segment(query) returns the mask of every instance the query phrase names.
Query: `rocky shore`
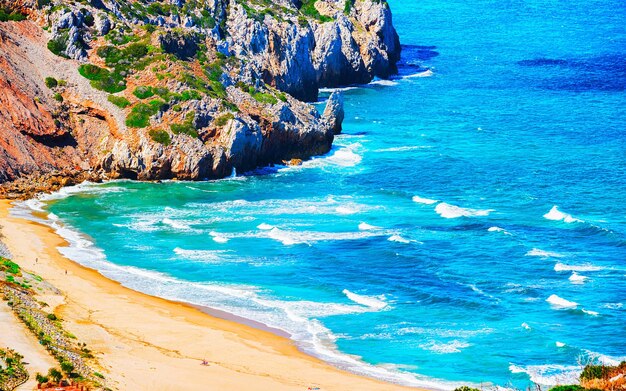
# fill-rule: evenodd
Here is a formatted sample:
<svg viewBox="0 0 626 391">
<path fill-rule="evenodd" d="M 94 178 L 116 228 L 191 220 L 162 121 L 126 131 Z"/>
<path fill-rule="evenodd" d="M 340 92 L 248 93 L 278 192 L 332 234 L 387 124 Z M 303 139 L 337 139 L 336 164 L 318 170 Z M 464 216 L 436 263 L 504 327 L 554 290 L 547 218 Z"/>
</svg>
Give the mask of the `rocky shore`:
<svg viewBox="0 0 626 391">
<path fill-rule="evenodd" d="M 0 24 L 0 104 L 7 109 L 0 112 L 0 125 L 7 135 L 0 142 L 0 182 L 5 196 L 18 197 L 87 179 L 128 178 L 142 180 L 174 179 L 197 180 L 220 178 L 262 166 L 327 153 L 343 121 L 343 98 L 340 92 L 332 93 L 322 114 L 305 101 L 317 101 L 319 88 L 369 82 L 375 77 L 387 77 L 395 72 L 401 49 L 387 2 L 376 0 L 314 0 L 302 1 L 172 0 L 127 2 L 106 0 L 84 4 L 68 0 L 40 1 L 24 0 L 14 1 L 0 0 L 0 6 L 10 15 L 18 16 Z"/>
</svg>

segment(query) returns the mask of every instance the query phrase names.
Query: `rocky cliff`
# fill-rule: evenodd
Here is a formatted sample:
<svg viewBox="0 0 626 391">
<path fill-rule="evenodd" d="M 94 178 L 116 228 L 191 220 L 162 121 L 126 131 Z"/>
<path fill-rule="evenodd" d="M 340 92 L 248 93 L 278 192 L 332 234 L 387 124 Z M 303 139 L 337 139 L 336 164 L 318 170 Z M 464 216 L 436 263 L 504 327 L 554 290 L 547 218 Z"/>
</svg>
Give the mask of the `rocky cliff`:
<svg viewBox="0 0 626 391">
<path fill-rule="evenodd" d="M 0 182 L 12 181 L 25 175 L 61 172 L 61 176 L 100 178 L 129 178 L 147 180 L 171 178 L 195 180 L 218 178 L 264 165 L 327 153 L 335 135 L 340 132 L 343 118 L 343 96 L 333 93 L 322 115 L 305 101 L 316 101 L 319 88 L 369 82 L 373 77 L 387 77 L 394 73 L 401 52 L 388 4 L 382 0 L 162 0 L 156 1 L 88 0 L 0 0 L 0 129 Z"/>
</svg>

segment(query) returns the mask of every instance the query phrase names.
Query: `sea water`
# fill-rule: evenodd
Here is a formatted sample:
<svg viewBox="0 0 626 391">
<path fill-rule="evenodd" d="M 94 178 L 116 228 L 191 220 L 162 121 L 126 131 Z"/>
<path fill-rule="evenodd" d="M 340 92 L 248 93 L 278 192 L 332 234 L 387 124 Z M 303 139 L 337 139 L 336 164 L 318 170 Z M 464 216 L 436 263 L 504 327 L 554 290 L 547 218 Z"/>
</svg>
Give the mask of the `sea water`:
<svg viewBox="0 0 626 391">
<path fill-rule="evenodd" d="M 154 184 L 123 182 L 69 188 L 38 206 L 52 212 L 51 221 L 74 245 L 61 251 L 136 290 L 228 311 L 289 333 L 301 349 L 351 371 L 406 384 L 447 389 L 459 384 L 492 384 L 505 387 L 527 387 L 532 381 L 546 386 L 574 381 L 583 363 L 593 359 L 612 364 L 626 357 L 626 4 L 622 1 L 493 1 L 389 0 L 404 49 L 399 78 L 346 89 L 346 122 L 330 153 L 295 167 L 274 167 L 219 181 Z"/>
</svg>

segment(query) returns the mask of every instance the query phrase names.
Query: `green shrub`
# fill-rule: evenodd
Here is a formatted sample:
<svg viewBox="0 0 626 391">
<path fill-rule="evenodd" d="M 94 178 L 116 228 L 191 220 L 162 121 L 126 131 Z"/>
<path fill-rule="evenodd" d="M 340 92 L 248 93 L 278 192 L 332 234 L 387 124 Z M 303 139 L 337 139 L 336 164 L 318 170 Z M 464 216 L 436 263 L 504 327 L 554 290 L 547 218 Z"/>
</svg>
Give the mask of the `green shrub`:
<svg viewBox="0 0 626 391">
<path fill-rule="evenodd" d="M 152 97 L 155 94 L 152 88 L 153 87 L 145 86 L 138 86 L 133 92 L 133 93 L 136 97 L 140 99 L 144 99 Z"/>
<path fill-rule="evenodd" d="M 126 119 L 126 125 L 133 128 L 143 128 L 148 126 L 150 121 L 150 117 L 156 114 L 166 103 L 158 99 L 152 101 L 147 104 L 143 103 L 139 103 L 134 106 L 129 114 Z"/>
<path fill-rule="evenodd" d="M 20 266 L 15 263 L 8 259 L 7 259 L 0 257 L 1 262 L 3 263 L 0 263 L 0 270 L 6 271 L 8 273 L 16 275 L 20 273 Z"/>
<path fill-rule="evenodd" d="M 45 80 L 45 85 L 49 88 L 53 88 L 57 87 L 58 83 L 56 79 L 52 77 L 46 77 Z"/>
<path fill-rule="evenodd" d="M 168 100 L 169 99 L 171 94 L 168 88 L 164 87 L 154 87 L 153 90 L 154 94 L 155 94 L 166 100 Z"/>
<path fill-rule="evenodd" d="M 192 137 L 198 137 L 198 134 L 196 130 L 191 123 L 187 122 L 181 124 L 177 124 L 175 123 L 170 125 L 171 130 L 175 134 L 186 134 L 191 136 Z"/>
<path fill-rule="evenodd" d="M 67 85 L 67 81 L 65 80 L 58 80 L 58 86 L 63 87 L 65 87 Z"/>
<path fill-rule="evenodd" d="M 334 18 L 323 15 L 322 16 L 319 12 L 315 7 L 315 2 L 318 0 L 303 0 L 300 10 L 304 15 L 314 18 L 323 23 L 333 21 Z"/>
<path fill-rule="evenodd" d="M 344 9 L 344 13 L 345 15 L 349 15 L 354 4 L 354 0 L 345 0 Z"/>
<path fill-rule="evenodd" d="M 109 95 L 108 97 L 108 101 L 112 103 L 118 107 L 123 109 L 131 105 L 130 101 L 124 97 L 113 95 Z"/>
<path fill-rule="evenodd" d="M 110 93 L 114 93 L 122 91 L 126 88 L 125 80 L 119 73 L 112 73 L 108 70 L 104 68 L 101 68 L 91 64 L 84 64 L 78 67 L 79 73 L 84 77 L 91 80 L 91 84 L 94 88 L 105 91 Z"/>
<path fill-rule="evenodd" d="M 79 66 L 78 70 L 81 75 L 89 80 L 100 80 L 106 77 L 110 72 L 106 69 L 90 64 L 84 64 Z"/>
<path fill-rule="evenodd" d="M 27 18 L 25 14 L 14 12 L 9 12 L 9 11 L 2 8 L 0 8 L 0 22 L 15 21 L 21 21 L 26 19 Z"/>
<path fill-rule="evenodd" d="M 167 146 L 171 144 L 171 139 L 169 133 L 165 131 L 160 129 L 158 130 L 153 129 L 149 131 L 149 134 L 153 141 L 160 143 Z"/>
<path fill-rule="evenodd" d="M 220 116 L 215 119 L 215 125 L 219 127 L 221 127 L 225 126 L 228 122 L 229 121 L 234 118 L 234 115 L 231 113 L 227 113 Z"/>
<path fill-rule="evenodd" d="M 51 313 L 46 316 L 47 318 L 48 319 L 52 321 L 56 321 L 57 319 L 56 315 Z"/>
<path fill-rule="evenodd" d="M 180 100 L 184 101 L 195 100 L 199 100 L 203 97 L 199 91 L 191 89 L 192 90 L 187 90 L 182 92 L 180 95 Z"/>
<path fill-rule="evenodd" d="M 551 391 L 583 391 L 586 389 L 579 385 L 558 385 L 560 386 L 556 386 L 549 389 Z"/>
<path fill-rule="evenodd" d="M 63 102 L 64 100 L 63 96 L 59 93 L 55 93 L 54 95 L 54 99 L 59 102 Z"/>
<path fill-rule="evenodd" d="M 50 40 L 47 44 L 48 49 L 53 53 L 58 56 L 64 57 L 67 58 L 67 57 L 64 53 L 67 47 L 67 40 L 62 37 L 58 37 L 58 38 Z"/>
<path fill-rule="evenodd" d="M 454 389 L 454 391 L 480 391 L 479 389 L 470 387 L 468 386 L 462 386 Z"/>
<path fill-rule="evenodd" d="M 581 380 L 602 379 L 608 376 L 610 372 L 614 367 L 602 365 L 587 364 L 581 373 L 580 378 Z"/>
<path fill-rule="evenodd" d="M 276 104 L 277 102 L 277 98 L 272 95 L 268 93 L 254 92 L 251 96 L 256 100 L 261 103 L 272 104 Z"/>
</svg>

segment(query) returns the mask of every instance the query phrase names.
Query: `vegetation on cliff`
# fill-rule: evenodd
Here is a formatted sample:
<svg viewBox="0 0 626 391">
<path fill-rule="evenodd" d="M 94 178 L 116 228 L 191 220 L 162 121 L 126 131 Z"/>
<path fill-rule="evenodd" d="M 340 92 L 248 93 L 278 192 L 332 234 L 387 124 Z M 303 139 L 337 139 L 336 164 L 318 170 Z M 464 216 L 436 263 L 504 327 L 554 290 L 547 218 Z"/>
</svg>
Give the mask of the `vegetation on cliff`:
<svg viewBox="0 0 626 391">
<path fill-rule="evenodd" d="M 217 178 L 285 160 L 306 158 L 328 151 L 343 119 L 342 99 L 334 99 L 335 104 L 323 114 L 301 100 L 316 100 L 319 87 L 366 82 L 375 76 L 386 77 L 394 72 L 400 49 L 388 6 L 384 1 L 364 0 L 250 1 L 228 0 L 123 1 L 107 0 L 92 2 L 69 0 L 40 1 L 20 0 L 9 4 L 11 13 L 25 14 L 45 30 L 46 49 L 64 71 L 39 83 L 45 83 L 50 91 L 7 91 L 11 94 L 26 93 L 37 104 L 23 112 L 40 113 L 47 119 L 36 132 L 17 130 L 25 122 L 13 117 L 3 118 L 7 126 L 15 129 L 18 142 L 0 146 L 13 160 L 0 165 L 0 182 L 28 173 L 59 170 L 90 170 L 103 178 L 160 179 L 164 178 L 197 179 Z M 33 62 L 42 61 L 35 35 L 19 34 L 15 25 L 7 25 L 5 37 L 31 48 Z M 23 71 L 21 60 L 8 62 L 15 68 L 3 75 L 8 79 L 19 73 L 24 86 L 32 85 L 32 73 Z M 21 143 L 46 151 L 40 154 L 30 153 L 27 158 L 11 151 L 11 146 Z M 60 75 L 67 83 L 54 83 Z"/>
</svg>

